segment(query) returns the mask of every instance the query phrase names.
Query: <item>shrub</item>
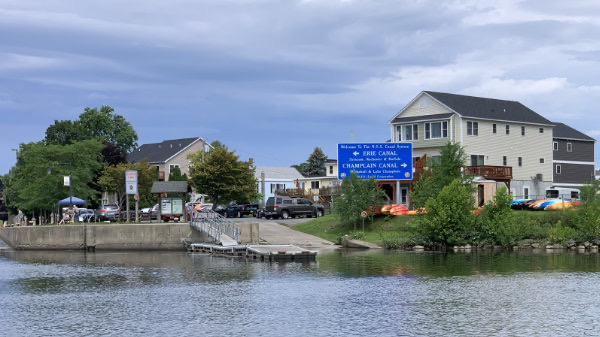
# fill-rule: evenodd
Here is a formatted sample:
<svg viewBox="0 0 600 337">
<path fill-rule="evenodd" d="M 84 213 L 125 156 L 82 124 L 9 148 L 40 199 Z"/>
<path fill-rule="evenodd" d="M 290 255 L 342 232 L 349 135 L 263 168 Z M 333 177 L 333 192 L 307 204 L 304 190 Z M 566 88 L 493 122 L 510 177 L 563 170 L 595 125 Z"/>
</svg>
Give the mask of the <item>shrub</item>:
<svg viewBox="0 0 600 337">
<path fill-rule="evenodd" d="M 442 245 L 453 244 L 459 244 L 465 242 L 468 232 L 472 231 L 473 219 L 472 213 L 474 200 L 470 191 L 467 187 L 463 185 L 460 179 L 455 179 L 438 194 L 436 198 L 429 198 L 426 203 L 427 213 L 423 216 L 422 229 L 424 235 L 433 241 L 441 243 Z"/>
<path fill-rule="evenodd" d="M 562 221 L 559 220 L 556 225 L 549 229 L 548 232 L 550 243 L 555 244 L 560 244 L 565 245 L 570 239 L 574 239 L 577 235 L 576 230 L 570 227 L 562 225 Z"/>
</svg>

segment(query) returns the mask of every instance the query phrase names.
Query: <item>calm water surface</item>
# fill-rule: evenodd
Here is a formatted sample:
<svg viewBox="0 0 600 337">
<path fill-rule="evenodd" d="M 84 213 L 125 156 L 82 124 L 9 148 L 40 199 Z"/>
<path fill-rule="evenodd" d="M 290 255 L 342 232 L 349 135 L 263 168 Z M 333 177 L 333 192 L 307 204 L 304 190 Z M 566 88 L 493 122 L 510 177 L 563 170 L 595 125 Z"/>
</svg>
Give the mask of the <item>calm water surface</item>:
<svg viewBox="0 0 600 337">
<path fill-rule="evenodd" d="M 0 250 L 0 336 L 130 336 L 134 335 L 159 336 L 207 335 L 212 336 L 440 336 L 444 335 L 477 336 L 563 336 L 600 334 L 600 255 L 529 253 L 464 253 L 364 252 L 338 251 L 320 254 L 314 263 L 264 263 L 179 252 L 110 252 L 86 254 L 82 252 L 29 252 Z"/>
</svg>

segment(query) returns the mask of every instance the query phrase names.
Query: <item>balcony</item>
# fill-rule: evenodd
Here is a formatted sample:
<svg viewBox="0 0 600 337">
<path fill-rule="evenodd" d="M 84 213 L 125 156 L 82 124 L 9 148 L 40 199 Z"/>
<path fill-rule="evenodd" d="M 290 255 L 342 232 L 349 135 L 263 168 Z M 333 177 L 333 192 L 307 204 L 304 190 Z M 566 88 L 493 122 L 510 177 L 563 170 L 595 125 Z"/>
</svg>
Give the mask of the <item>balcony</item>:
<svg viewBox="0 0 600 337">
<path fill-rule="evenodd" d="M 465 172 L 467 175 L 480 176 L 486 179 L 495 180 L 512 180 L 512 167 L 506 166 L 465 166 Z"/>
</svg>

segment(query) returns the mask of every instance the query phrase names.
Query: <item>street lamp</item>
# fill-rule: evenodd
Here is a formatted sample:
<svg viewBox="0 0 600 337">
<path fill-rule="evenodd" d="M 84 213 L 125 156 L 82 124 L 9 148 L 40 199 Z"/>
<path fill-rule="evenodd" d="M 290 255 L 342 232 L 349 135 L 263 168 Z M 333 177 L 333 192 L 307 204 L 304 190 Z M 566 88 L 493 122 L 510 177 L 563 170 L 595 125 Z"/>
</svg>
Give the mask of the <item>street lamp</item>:
<svg viewBox="0 0 600 337">
<path fill-rule="evenodd" d="M 68 165 L 69 167 L 69 185 L 70 193 L 69 191 L 70 196 L 69 197 L 70 205 L 70 209 L 73 209 L 72 196 L 72 163 L 70 162 L 66 163 L 56 163 L 48 164 L 47 171 L 48 176 L 52 172 L 51 165 Z"/>
</svg>

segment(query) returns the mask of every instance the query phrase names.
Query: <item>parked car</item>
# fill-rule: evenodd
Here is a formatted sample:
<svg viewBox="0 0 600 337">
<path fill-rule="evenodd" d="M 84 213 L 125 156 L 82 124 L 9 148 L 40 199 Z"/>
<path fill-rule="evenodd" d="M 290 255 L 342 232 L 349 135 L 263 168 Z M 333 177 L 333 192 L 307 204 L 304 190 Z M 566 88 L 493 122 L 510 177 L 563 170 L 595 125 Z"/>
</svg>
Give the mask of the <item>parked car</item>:
<svg viewBox="0 0 600 337">
<path fill-rule="evenodd" d="M 80 222 L 94 222 L 95 220 L 95 213 L 93 209 L 81 208 L 80 207 L 78 211 L 75 215 L 75 221 Z"/>
<path fill-rule="evenodd" d="M 240 218 L 246 215 L 248 215 L 252 214 L 258 210 L 258 204 L 237 204 L 237 202 L 236 201 L 232 201 L 227 207 L 225 211 L 225 216 L 228 217 L 235 217 Z"/>
<path fill-rule="evenodd" d="M 310 201 L 304 198 L 293 198 L 286 196 L 268 197 L 263 213 L 266 218 L 279 218 L 286 219 L 290 217 L 302 216 L 313 217 L 311 216 L 318 217 L 323 216 L 324 212 L 324 206 L 320 204 L 310 202 Z"/>
<path fill-rule="evenodd" d="M 117 221 L 119 220 L 120 212 L 119 206 L 116 204 L 101 204 L 96 211 L 95 214 L 98 221 Z"/>
</svg>

